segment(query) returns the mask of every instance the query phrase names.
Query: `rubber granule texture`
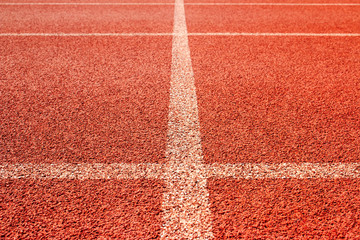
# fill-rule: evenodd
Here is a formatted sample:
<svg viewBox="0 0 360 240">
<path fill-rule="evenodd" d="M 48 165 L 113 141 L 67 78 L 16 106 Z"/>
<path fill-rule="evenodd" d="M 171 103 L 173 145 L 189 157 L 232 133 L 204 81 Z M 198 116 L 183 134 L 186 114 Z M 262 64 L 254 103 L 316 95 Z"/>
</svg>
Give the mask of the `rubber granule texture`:
<svg viewBox="0 0 360 240">
<path fill-rule="evenodd" d="M 150 162 L 163 162 L 165 158 L 166 136 L 168 116 L 171 57 L 171 37 L 121 37 L 65 37 L 52 37 L 0 38 L 1 78 L 0 87 L 0 116 L 1 122 L 0 153 L 3 162 L 20 163 L 24 162 L 41 163 L 53 163 L 66 162 L 79 163 Z"/>
<path fill-rule="evenodd" d="M 127 6 L 105 5 L 98 6 L 96 5 L 44 5 L 4 6 L 0 5 L 0 22 L 2 23 L 0 27 L 0 32 L 9 33 L 90 33 L 134 33 L 138 32 L 143 33 L 167 33 L 172 32 L 173 14 L 173 6 Z"/>
<path fill-rule="evenodd" d="M 280 179 L 245 180 L 222 179 L 211 179 L 208 184 L 213 221 L 213 231 L 216 239 L 344 239 L 360 239 L 360 191 L 359 187 L 360 181 L 356 179 Z"/>
<path fill-rule="evenodd" d="M 305 37 L 190 37 L 190 45 L 196 82 L 204 158 L 208 162 L 228 163 L 249 162 L 359 162 L 360 150 L 360 63 L 358 57 L 360 53 L 359 37 L 350 38 L 326 37 L 319 38 Z"/>
<path fill-rule="evenodd" d="M 112 180 L 35 180 L 30 179 L 26 180 L 0 180 L 0 239 L 7 239 L 107 239 L 153 239 L 159 237 L 161 225 L 161 209 L 163 186 L 160 181 L 140 180 L 124 180 L 120 181 Z"/>
<path fill-rule="evenodd" d="M 294 6 L 195 6 L 187 5 L 186 9 L 188 29 L 189 33 L 195 32 L 247 32 L 254 33 L 258 32 L 299 33 L 360 33 L 360 6 Z"/>
</svg>

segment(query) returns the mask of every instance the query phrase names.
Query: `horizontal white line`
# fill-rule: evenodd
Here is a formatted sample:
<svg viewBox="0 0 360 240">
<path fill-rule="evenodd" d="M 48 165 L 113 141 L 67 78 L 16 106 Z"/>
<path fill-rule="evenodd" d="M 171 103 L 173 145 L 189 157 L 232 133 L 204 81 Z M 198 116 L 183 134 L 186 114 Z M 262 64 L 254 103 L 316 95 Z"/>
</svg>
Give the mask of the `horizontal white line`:
<svg viewBox="0 0 360 240">
<path fill-rule="evenodd" d="M 360 178 L 360 163 L 288 163 L 271 164 L 261 163 L 257 164 L 251 163 L 246 163 L 242 164 L 213 164 L 209 166 L 208 177 L 222 178 L 229 177 L 240 179 L 245 178 L 245 179 L 274 178 L 294 178 L 298 179 L 313 178 Z"/>
<path fill-rule="evenodd" d="M 180 36 L 185 34 L 161 33 L 0 33 L 0 37 L 53 37 L 51 36 L 60 37 L 90 37 L 94 36 L 105 37 L 109 36 L 120 37 L 146 36 Z M 223 33 L 220 32 L 216 33 L 188 33 L 187 36 L 276 36 L 280 37 L 284 36 L 305 37 L 309 36 L 310 37 L 359 37 L 360 33 L 259 33 L 241 32 L 235 33 L 227 32 Z"/>
<path fill-rule="evenodd" d="M 186 3 L 183 5 L 205 5 L 226 6 L 360 6 L 360 3 L 212 3 Z M 116 3 L 106 2 L 102 3 L 86 2 L 88 3 L 80 2 L 55 2 L 51 3 L 47 2 L 35 2 L 11 3 L 0 3 L 0 5 L 10 5 L 8 6 L 15 5 L 90 5 L 88 6 L 95 5 L 93 6 L 102 5 L 121 5 L 123 6 L 130 5 L 134 6 L 139 5 L 177 5 L 174 3 L 161 2 L 147 3 L 136 2 L 122 3 Z"/>
<path fill-rule="evenodd" d="M 77 37 L 98 36 L 102 37 L 111 36 L 130 36 L 128 37 L 135 36 L 171 36 L 174 34 L 170 33 L 0 33 L 0 36 L 4 36 L 11 37 L 11 36 L 18 37 L 22 37 L 43 36 L 47 36 L 68 37 Z"/>
<path fill-rule="evenodd" d="M 174 3 L 130 3 L 115 3 L 117 2 L 111 3 L 112 2 L 104 3 L 94 3 L 90 2 L 86 3 L 80 2 L 53 2 L 55 3 L 47 2 L 37 2 L 39 3 L 34 2 L 30 3 L 31 2 L 27 3 L 23 2 L 25 3 L 0 3 L 0 7 L 2 5 L 10 5 L 8 6 L 15 5 L 81 5 L 96 6 L 100 5 L 109 6 L 114 6 L 118 5 L 123 6 L 127 6 L 146 5 L 174 5 Z"/>
<path fill-rule="evenodd" d="M 188 33 L 189 36 L 302 36 L 327 37 L 356 37 L 360 36 L 360 33 L 263 33 L 257 32 L 253 33 L 247 32 L 230 32 L 220 33 L 222 32 L 216 33 Z"/>
<path fill-rule="evenodd" d="M 13 179 L 25 178 L 46 179 L 56 179 L 60 178 L 73 179 L 123 179 L 156 178 L 161 178 L 163 174 L 162 165 L 158 164 L 149 164 L 145 163 L 139 164 L 113 163 L 115 164 L 102 164 L 98 163 L 94 164 L 72 164 L 68 163 L 54 164 L 38 164 L 28 163 L 22 164 L 6 164 L 0 165 L 0 179 L 10 178 Z"/>
<path fill-rule="evenodd" d="M 226 6 L 360 6 L 360 3 L 187 3 L 184 5 L 207 5 Z"/>
<path fill-rule="evenodd" d="M 69 164 L 71 163 L 51 164 L 16 163 L 18 164 L 0 164 L 0 179 L 4 179 L 8 178 L 13 179 L 25 178 L 46 179 L 55 179 L 59 178 L 74 179 L 137 179 L 141 178 L 150 179 L 166 179 L 168 174 L 166 170 L 168 166 L 164 164 L 145 163 L 137 164 L 116 163 L 112 164 L 90 164 L 86 163 L 82 164 Z M 242 163 L 240 164 L 202 164 L 197 167 L 195 166 L 196 171 L 203 171 L 199 174 L 205 178 L 213 177 L 216 178 L 224 178 L 228 177 L 240 179 L 277 178 L 296 178 L 300 179 L 309 178 L 360 178 L 360 163 L 280 163 L 276 164 L 262 163 Z M 177 171 L 181 172 L 188 171 L 188 166 L 179 165 Z"/>
</svg>

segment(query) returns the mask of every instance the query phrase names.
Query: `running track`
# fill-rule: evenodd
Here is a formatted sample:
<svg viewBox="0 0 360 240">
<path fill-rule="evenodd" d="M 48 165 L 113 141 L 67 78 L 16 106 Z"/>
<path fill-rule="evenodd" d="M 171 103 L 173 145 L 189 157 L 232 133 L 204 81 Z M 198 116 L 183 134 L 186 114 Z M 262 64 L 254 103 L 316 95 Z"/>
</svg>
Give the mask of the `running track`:
<svg viewBox="0 0 360 240">
<path fill-rule="evenodd" d="M 360 0 L 297 0 L 281 1 L 261 0 L 228 1 L 184 0 L 98 1 L 11 0 L 0 2 L 0 119 L 0 239 L 266 239 L 360 239 Z"/>
</svg>

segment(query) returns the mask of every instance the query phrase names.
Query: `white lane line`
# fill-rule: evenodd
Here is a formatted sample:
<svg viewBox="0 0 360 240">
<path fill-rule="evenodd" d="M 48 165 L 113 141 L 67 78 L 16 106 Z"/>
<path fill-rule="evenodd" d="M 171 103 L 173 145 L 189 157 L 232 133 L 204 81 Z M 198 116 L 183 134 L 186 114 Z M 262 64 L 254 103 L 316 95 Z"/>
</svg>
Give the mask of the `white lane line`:
<svg viewBox="0 0 360 240">
<path fill-rule="evenodd" d="M 183 0 L 176 0 L 176 4 L 174 12 L 174 33 L 172 47 L 172 63 L 170 87 L 170 96 L 167 151 L 166 150 L 167 162 L 165 166 L 164 178 L 167 190 L 164 194 L 162 207 L 163 213 L 163 228 L 161 234 L 161 239 L 211 239 L 213 236 L 212 232 L 211 215 L 209 204 L 209 194 L 207 190 L 207 179 L 206 168 L 203 163 L 203 158 L 201 146 L 200 131 L 195 85 L 188 41 Z"/>
<path fill-rule="evenodd" d="M 186 33 L 188 34 L 180 33 L 0 33 L 0 37 L 124 37 L 147 36 L 255 36 L 267 36 L 284 37 L 288 36 L 301 37 L 359 37 L 360 33 L 266 33 L 234 32 L 225 32 L 223 33 L 219 32 L 217 33 Z"/>
<path fill-rule="evenodd" d="M 360 6 L 360 3 L 185 3 L 185 5 L 206 5 L 225 6 Z"/>
<path fill-rule="evenodd" d="M 22 5 L 40 5 L 38 6 L 45 5 L 78 5 L 97 6 L 101 5 L 108 6 L 118 6 L 116 5 L 123 6 L 135 6 L 140 5 L 138 6 L 147 5 L 174 5 L 174 3 L 137 3 L 133 2 L 125 3 L 110 3 L 112 2 L 104 3 L 95 3 L 87 2 L 89 3 L 71 2 L 52 2 L 54 3 L 46 2 L 37 2 L 39 3 L 33 2 L 24 3 L 26 2 L 22 3 L 0 3 L 0 5 L 10 6 L 15 5 L 13 6 Z"/>
<path fill-rule="evenodd" d="M 101 37 L 112 36 L 118 37 L 116 36 L 122 37 L 143 36 L 171 36 L 174 34 L 172 33 L 0 33 L 0 36 L 13 37 L 50 37 L 54 36 L 59 37 L 84 37 L 97 36 Z"/>
<path fill-rule="evenodd" d="M 163 174 L 163 166 L 160 164 L 143 163 L 139 164 L 130 164 L 122 163 L 104 164 L 98 163 L 92 164 L 88 163 L 74 164 L 69 163 L 49 164 L 20 163 L 16 164 L 4 164 L 0 165 L 0 178 L 4 179 L 7 178 L 15 179 L 24 178 L 47 179 L 55 179 L 59 178 L 74 179 L 137 179 L 141 178 L 150 179 L 161 179 Z"/>
<path fill-rule="evenodd" d="M 222 32 L 224 33 L 218 32 L 214 32 L 212 33 L 188 33 L 188 36 L 280 36 L 278 37 L 284 36 L 288 36 L 305 37 L 309 36 L 310 37 L 359 37 L 360 33 L 271 33 L 253 32 L 255 33 L 247 32 Z"/>
<path fill-rule="evenodd" d="M 213 164 L 208 166 L 208 177 L 221 178 L 229 177 L 241 179 L 243 178 L 247 179 L 270 178 L 294 178 L 298 179 L 315 178 L 360 178 L 360 163 L 283 163 L 273 164 L 261 163 L 257 164 L 253 163 L 245 163 L 241 164 Z"/>
<path fill-rule="evenodd" d="M 127 163 L 118 163 L 108 164 L 94 163 L 92 164 L 88 163 L 74 164 L 68 163 L 50 164 L 20 163 L 8 164 L 0 164 L 0 179 L 18 179 L 22 178 L 43 179 L 56 179 L 60 178 L 69 179 L 165 179 L 169 177 L 169 173 L 165 171 L 167 166 L 165 164 L 143 163 L 139 164 Z M 360 163 L 264 163 L 250 163 L 222 164 L 216 163 L 214 164 L 205 164 L 201 170 L 197 169 L 207 178 L 222 178 L 251 179 L 268 178 L 279 179 L 288 178 L 303 179 L 312 178 L 316 179 L 321 178 L 327 179 L 338 178 L 360 178 Z"/>
<path fill-rule="evenodd" d="M 205 6 L 209 5 L 209 6 L 213 5 L 218 6 L 360 6 L 360 3 L 240 3 L 242 2 L 236 3 L 214 3 L 208 2 L 210 3 L 184 3 L 184 5 L 196 5 Z M 9 5 L 7 6 L 15 5 L 13 6 L 20 5 L 76 5 L 87 5 L 92 6 L 90 5 L 97 6 L 102 5 L 107 6 L 105 5 L 111 6 L 111 5 L 115 6 L 118 5 L 122 6 L 151 5 L 176 5 L 176 3 L 159 2 L 147 3 L 136 2 L 122 3 L 118 3 L 106 2 L 102 3 L 86 2 L 88 3 L 82 2 L 52 2 L 54 3 L 46 2 L 29 2 L 17 3 L 3 2 L 5 3 L 0 3 L 0 5 Z"/>
</svg>

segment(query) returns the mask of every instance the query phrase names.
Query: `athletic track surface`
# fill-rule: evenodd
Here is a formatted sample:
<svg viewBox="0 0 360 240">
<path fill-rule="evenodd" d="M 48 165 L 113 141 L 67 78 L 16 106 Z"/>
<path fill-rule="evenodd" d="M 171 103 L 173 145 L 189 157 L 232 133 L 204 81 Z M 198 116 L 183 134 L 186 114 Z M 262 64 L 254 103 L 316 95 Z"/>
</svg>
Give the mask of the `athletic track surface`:
<svg viewBox="0 0 360 240">
<path fill-rule="evenodd" d="M 0 239 L 360 239 L 360 0 L 135 0 L 0 0 Z"/>
</svg>

